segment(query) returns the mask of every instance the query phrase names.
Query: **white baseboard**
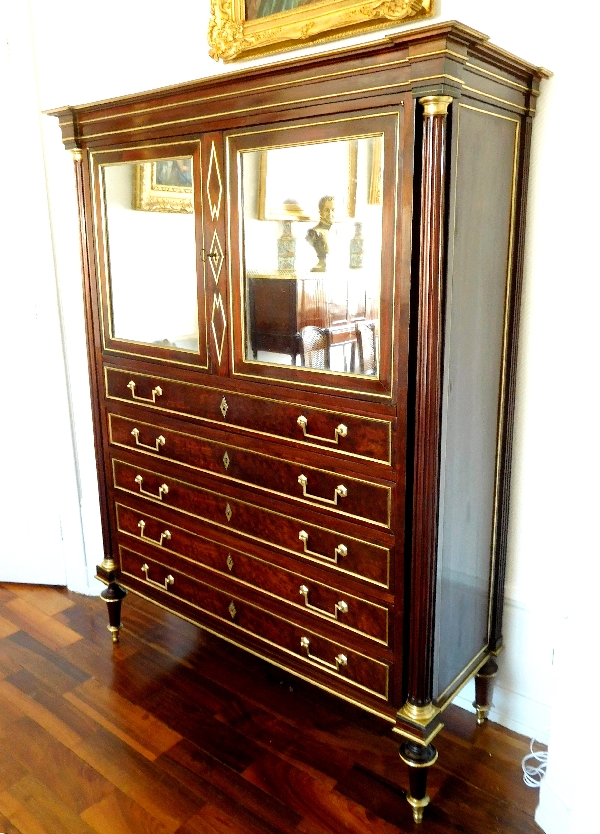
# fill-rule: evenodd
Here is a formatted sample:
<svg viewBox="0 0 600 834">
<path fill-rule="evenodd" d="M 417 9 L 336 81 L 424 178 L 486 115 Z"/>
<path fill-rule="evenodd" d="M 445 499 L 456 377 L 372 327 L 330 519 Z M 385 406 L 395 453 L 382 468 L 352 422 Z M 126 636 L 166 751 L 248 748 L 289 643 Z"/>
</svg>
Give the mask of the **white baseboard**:
<svg viewBox="0 0 600 834">
<path fill-rule="evenodd" d="M 535 821 L 543 830 L 547 834 L 568 834 L 571 830 L 571 825 L 572 809 L 568 808 L 563 801 L 553 790 L 549 782 L 544 781 L 540 788 L 540 800 L 535 813 Z"/>
</svg>

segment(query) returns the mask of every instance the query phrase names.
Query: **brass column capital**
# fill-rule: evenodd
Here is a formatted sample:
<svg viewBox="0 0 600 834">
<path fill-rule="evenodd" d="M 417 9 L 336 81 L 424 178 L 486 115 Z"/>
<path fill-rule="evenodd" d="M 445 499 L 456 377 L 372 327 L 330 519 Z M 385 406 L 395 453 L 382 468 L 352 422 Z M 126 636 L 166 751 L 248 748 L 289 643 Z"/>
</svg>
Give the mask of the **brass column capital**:
<svg viewBox="0 0 600 834">
<path fill-rule="evenodd" d="M 418 99 L 419 103 L 424 107 L 424 116 L 447 116 L 448 108 L 454 97 L 442 95 L 433 95 L 431 96 L 426 96 Z"/>
</svg>

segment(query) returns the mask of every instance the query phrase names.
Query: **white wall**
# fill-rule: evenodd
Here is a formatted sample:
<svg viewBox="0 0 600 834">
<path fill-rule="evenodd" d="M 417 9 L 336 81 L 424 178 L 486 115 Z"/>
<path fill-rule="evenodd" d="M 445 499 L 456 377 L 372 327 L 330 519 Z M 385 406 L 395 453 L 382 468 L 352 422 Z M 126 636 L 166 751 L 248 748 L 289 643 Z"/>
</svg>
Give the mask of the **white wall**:
<svg viewBox="0 0 600 834">
<path fill-rule="evenodd" d="M 550 765 L 537 816 L 548 834 L 593 831 L 581 787 L 573 783 L 578 771 L 572 764 L 573 752 L 582 746 L 588 724 L 592 629 L 586 621 L 598 583 L 598 547 L 594 528 L 598 510 L 598 453 L 596 408 L 599 274 L 591 253 L 597 214 L 591 211 L 599 193 L 594 92 L 589 90 L 592 67 L 595 4 L 583 1 L 566 18 L 559 8 L 523 0 L 484 3 L 479 0 L 436 0 L 440 19 L 457 19 L 490 35 L 494 43 L 556 73 L 543 87 L 534 129 L 517 402 L 506 607 L 505 645 L 491 718 L 528 735 L 550 741 Z M 39 97 L 42 109 L 111 97 L 238 69 L 241 64 L 222 66 L 208 58 L 205 36 L 209 3 L 196 0 L 172 0 L 168 7 L 172 30 L 143 3 L 107 0 L 101 5 L 80 3 L 75 14 L 67 0 L 30 0 L 38 70 Z M 71 163 L 62 146 L 56 121 L 45 119 L 44 132 L 50 202 L 77 455 L 79 493 L 84 521 L 82 529 L 90 566 L 101 556 L 79 280 L 78 247 Z M 12 144 L 22 149 L 22 130 Z M 26 0 L 13 0 L 13 6 L 26 7 Z M 467 705 L 473 695 L 467 692 L 460 702 Z M 325 44 L 310 51 L 332 48 Z"/>
</svg>

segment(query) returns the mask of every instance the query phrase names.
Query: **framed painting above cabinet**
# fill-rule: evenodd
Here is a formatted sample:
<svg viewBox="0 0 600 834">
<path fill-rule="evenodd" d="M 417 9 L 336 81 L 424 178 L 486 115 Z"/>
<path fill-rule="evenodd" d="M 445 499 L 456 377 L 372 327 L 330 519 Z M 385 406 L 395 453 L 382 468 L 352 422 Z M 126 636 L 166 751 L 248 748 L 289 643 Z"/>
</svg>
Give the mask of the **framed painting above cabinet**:
<svg viewBox="0 0 600 834">
<path fill-rule="evenodd" d="M 418 18 L 428 17 L 433 14 L 434 0 L 211 0 L 211 15 L 208 32 L 209 54 L 216 60 L 232 61 L 254 55 L 285 50 L 312 43 L 344 37 Z"/>
</svg>

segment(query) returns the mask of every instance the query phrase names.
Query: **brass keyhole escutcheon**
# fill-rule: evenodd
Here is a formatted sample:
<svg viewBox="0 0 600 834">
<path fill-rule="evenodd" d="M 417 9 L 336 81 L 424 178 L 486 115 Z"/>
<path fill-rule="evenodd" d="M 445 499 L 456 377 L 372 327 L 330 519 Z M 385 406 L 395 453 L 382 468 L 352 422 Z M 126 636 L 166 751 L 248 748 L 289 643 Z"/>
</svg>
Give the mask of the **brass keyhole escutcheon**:
<svg viewBox="0 0 600 834">
<path fill-rule="evenodd" d="M 226 561 L 226 564 L 229 571 L 232 572 L 233 568 L 234 568 L 234 561 L 231 555 L 232 554 L 228 554 Z"/>
<path fill-rule="evenodd" d="M 230 521 L 233 513 L 229 503 L 227 503 L 225 511 L 225 514 L 228 522 Z"/>
<path fill-rule="evenodd" d="M 231 461 L 227 451 L 226 451 L 223 456 L 223 463 L 225 467 L 226 471 L 227 470 L 229 466 Z"/>
<path fill-rule="evenodd" d="M 224 396 L 223 397 L 219 407 L 223 417 L 225 419 L 229 407 L 226 400 Z"/>
<path fill-rule="evenodd" d="M 233 601 L 231 601 L 229 606 L 228 609 L 232 620 L 235 619 L 237 612 L 235 605 Z"/>
</svg>

